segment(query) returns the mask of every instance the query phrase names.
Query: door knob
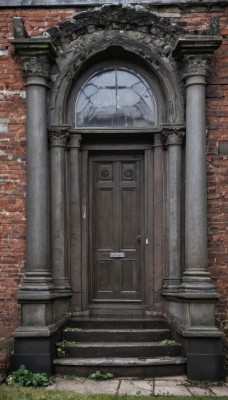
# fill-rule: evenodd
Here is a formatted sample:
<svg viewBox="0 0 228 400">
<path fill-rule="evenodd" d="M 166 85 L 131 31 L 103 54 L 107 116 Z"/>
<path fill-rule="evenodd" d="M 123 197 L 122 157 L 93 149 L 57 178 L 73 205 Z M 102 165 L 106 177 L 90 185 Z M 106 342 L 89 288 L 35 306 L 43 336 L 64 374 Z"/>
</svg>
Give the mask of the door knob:
<svg viewBox="0 0 228 400">
<path fill-rule="evenodd" d="M 139 234 L 138 233 L 137 238 L 138 243 L 141 243 L 141 234 Z"/>
</svg>

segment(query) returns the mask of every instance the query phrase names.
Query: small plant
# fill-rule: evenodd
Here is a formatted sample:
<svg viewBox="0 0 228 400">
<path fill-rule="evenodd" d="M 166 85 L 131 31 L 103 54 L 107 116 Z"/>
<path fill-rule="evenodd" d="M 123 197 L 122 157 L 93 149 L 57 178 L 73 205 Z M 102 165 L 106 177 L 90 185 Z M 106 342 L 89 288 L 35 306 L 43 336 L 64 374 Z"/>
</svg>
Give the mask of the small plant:
<svg viewBox="0 0 228 400">
<path fill-rule="evenodd" d="M 77 344 L 77 342 L 75 341 L 71 341 L 63 340 L 62 343 L 62 345 L 70 345 Z"/>
<path fill-rule="evenodd" d="M 166 339 L 158 342 L 160 343 L 158 344 L 167 345 L 171 345 L 176 344 L 175 340 L 172 340 Z"/>
<path fill-rule="evenodd" d="M 69 354 L 62 348 L 64 347 L 57 347 L 57 358 L 67 358 Z"/>
<path fill-rule="evenodd" d="M 23 386 L 32 386 L 36 387 L 38 386 L 45 387 L 51 384 L 52 384 L 52 379 L 48 377 L 46 373 L 33 373 L 33 372 L 26 369 L 19 369 L 16 371 L 14 371 L 9 374 L 6 378 L 6 383 L 7 385 L 12 387 Z"/>
<path fill-rule="evenodd" d="M 63 340 L 63 341 L 56 344 L 57 348 L 57 358 L 65 358 L 69 356 L 69 354 L 65 349 L 65 345 L 73 345 L 77 343 L 78 342 L 72 341 Z"/>
<path fill-rule="evenodd" d="M 64 332 L 77 332 L 82 330 L 79 328 L 74 328 L 68 327 L 64 329 Z"/>
<path fill-rule="evenodd" d="M 99 371 L 95 371 L 97 372 L 91 374 L 88 378 L 94 380 L 106 380 L 111 379 L 113 378 L 113 374 L 111 373 L 103 373 Z"/>
</svg>

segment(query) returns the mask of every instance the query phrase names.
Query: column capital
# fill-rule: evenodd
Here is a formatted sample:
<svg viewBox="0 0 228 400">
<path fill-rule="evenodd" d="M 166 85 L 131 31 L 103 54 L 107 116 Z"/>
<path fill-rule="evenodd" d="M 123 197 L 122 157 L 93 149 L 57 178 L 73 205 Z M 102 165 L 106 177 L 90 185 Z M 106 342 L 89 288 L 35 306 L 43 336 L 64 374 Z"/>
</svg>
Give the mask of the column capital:
<svg viewBox="0 0 228 400">
<path fill-rule="evenodd" d="M 58 126 L 50 126 L 49 129 L 49 141 L 50 147 L 66 147 L 68 141 L 70 136 L 69 131 L 70 126 L 68 125 L 60 125 Z"/>
<path fill-rule="evenodd" d="M 34 39 L 30 38 L 17 38 L 9 41 L 14 45 L 16 53 L 21 57 L 22 67 L 25 77 L 40 76 L 48 80 L 50 76 L 50 70 L 52 62 L 55 60 L 56 54 L 56 50 L 50 38 L 39 38 Z"/>
<path fill-rule="evenodd" d="M 162 148 L 164 146 L 163 141 L 163 137 L 161 133 L 156 133 L 156 135 L 155 133 L 153 137 L 154 141 L 152 148 L 153 146 L 153 148 L 160 147 Z"/>
<path fill-rule="evenodd" d="M 206 76 L 210 65 L 210 57 L 211 56 L 203 54 L 205 55 L 184 55 L 183 58 L 183 78 L 185 79 L 191 76 L 197 75 L 198 76 Z"/>
<path fill-rule="evenodd" d="M 80 148 L 81 142 L 81 134 L 76 134 L 74 130 L 71 130 L 70 133 L 70 137 L 69 148 Z"/>
<path fill-rule="evenodd" d="M 174 47 L 173 55 L 181 64 L 183 72 L 183 78 L 185 79 L 192 76 L 199 76 L 203 77 L 201 81 L 195 82 L 198 84 L 205 84 L 205 79 L 203 79 L 207 74 L 210 63 L 210 57 L 215 50 L 221 45 L 222 41 L 222 37 L 209 35 L 205 36 L 195 35 L 188 35 L 184 36 L 180 36 L 177 41 Z"/>
<path fill-rule="evenodd" d="M 182 146 L 185 135 L 185 127 L 183 126 L 164 126 L 162 132 L 164 140 L 166 146 Z"/>
</svg>

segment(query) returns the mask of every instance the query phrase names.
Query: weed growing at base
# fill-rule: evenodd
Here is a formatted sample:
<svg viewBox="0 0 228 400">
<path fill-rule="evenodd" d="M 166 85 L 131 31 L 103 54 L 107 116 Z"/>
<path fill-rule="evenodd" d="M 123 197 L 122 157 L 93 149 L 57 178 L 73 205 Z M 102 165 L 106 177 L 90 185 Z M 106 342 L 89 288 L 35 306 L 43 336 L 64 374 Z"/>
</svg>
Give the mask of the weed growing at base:
<svg viewBox="0 0 228 400">
<path fill-rule="evenodd" d="M 9 374 L 6 378 L 6 383 L 7 385 L 12 387 L 25 386 L 31 386 L 38 387 L 36 386 L 45 387 L 49 385 L 52 384 L 52 379 L 48 377 L 46 373 L 33 373 L 32 371 L 21 369 L 16 370 L 18 371 L 14 371 Z"/>
</svg>

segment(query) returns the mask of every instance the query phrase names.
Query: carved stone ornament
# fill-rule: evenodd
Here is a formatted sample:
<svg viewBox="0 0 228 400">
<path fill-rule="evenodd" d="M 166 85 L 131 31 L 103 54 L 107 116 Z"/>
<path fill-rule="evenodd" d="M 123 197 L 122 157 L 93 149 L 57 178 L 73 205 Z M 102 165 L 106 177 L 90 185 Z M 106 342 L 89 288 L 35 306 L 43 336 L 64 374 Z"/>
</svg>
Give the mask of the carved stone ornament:
<svg viewBox="0 0 228 400">
<path fill-rule="evenodd" d="M 175 131 L 166 136 L 166 146 L 181 146 L 183 142 L 184 137 L 184 133 L 183 132 Z"/>
<path fill-rule="evenodd" d="M 51 127 L 49 130 L 49 139 L 50 147 L 66 147 L 69 137 L 70 137 L 69 132 L 69 128 L 65 127 Z"/>
<path fill-rule="evenodd" d="M 184 76 L 193 74 L 196 75 L 206 75 L 208 71 L 210 63 L 210 57 L 206 55 L 185 55 L 183 58 L 184 69 L 183 67 Z"/>
<path fill-rule="evenodd" d="M 43 75 L 49 78 L 50 70 L 50 64 L 49 57 L 47 56 L 21 56 L 23 69 L 25 75 L 34 75 L 38 74 L 39 75 Z"/>
</svg>

